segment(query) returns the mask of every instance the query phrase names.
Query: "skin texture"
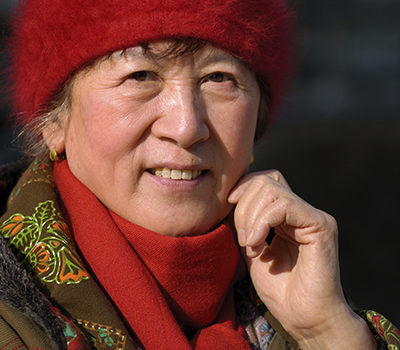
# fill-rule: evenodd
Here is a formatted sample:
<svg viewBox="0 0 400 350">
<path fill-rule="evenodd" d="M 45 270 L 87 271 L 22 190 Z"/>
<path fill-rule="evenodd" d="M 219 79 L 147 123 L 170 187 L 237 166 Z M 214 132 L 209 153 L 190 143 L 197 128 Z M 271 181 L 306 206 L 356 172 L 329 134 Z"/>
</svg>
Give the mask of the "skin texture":
<svg viewBox="0 0 400 350">
<path fill-rule="evenodd" d="M 340 275 L 338 259 L 338 234 L 336 222 L 333 217 L 313 207 L 293 193 L 282 175 L 274 170 L 245 175 L 227 199 L 237 205 L 234 214 L 235 226 L 238 232 L 238 240 L 243 249 L 243 253 L 253 282 L 259 296 L 269 309 L 280 321 L 284 327 L 299 343 L 303 349 L 376 349 L 376 344 L 364 321 L 350 309 L 345 300 L 340 282 Z M 276 235 L 269 247 L 265 245 L 265 240 L 272 227 Z"/>
<path fill-rule="evenodd" d="M 221 50 L 206 45 L 196 53 L 174 58 L 154 58 L 144 55 L 141 48 L 130 49 L 124 55 L 116 54 L 86 71 L 79 73 L 73 85 L 71 109 L 61 125 L 49 125 L 43 135 L 50 149 L 65 150 L 71 171 L 84 184 L 111 210 L 130 221 L 164 235 L 178 236 L 206 233 L 233 211 L 236 230 L 251 277 L 259 296 L 286 329 L 306 349 L 374 349 L 375 343 L 365 323 L 350 310 L 343 297 L 339 274 L 336 222 L 331 216 L 313 207 L 295 195 L 279 172 L 271 171 L 245 175 L 252 152 L 260 95 L 255 76 L 243 63 Z M 202 170 L 202 175 L 195 180 L 171 180 L 155 176 L 148 169 L 163 168 Z M 168 43 L 158 42 L 151 45 L 152 54 L 163 51 Z M 265 240 L 272 226 L 277 234 L 269 248 L 265 244 Z"/>
<path fill-rule="evenodd" d="M 83 183 L 110 209 L 130 221 L 161 234 L 176 236 L 192 234 L 202 234 L 210 230 L 229 214 L 232 208 L 226 199 L 233 186 L 246 171 L 251 156 L 260 96 L 257 82 L 254 76 L 243 63 L 221 50 L 206 47 L 194 54 L 173 58 L 155 59 L 144 56 L 141 48 L 131 49 L 124 55 L 117 54 L 77 78 L 72 90 L 72 105 L 70 113 L 61 129 L 49 133 L 54 140 L 47 141 L 58 149 L 65 148 L 69 166 L 74 175 Z M 203 170 L 204 174 L 194 181 L 166 181 L 149 173 L 150 168 L 162 168 Z M 166 43 L 160 43 L 152 46 L 153 53 L 164 50 Z"/>
</svg>

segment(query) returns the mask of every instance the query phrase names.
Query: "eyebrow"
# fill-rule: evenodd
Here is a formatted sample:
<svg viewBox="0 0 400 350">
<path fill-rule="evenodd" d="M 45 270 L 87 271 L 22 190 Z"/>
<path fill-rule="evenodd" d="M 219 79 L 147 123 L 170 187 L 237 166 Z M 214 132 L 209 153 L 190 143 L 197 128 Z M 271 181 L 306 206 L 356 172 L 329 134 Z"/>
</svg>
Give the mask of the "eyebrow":
<svg viewBox="0 0 400 350">
<path fill-rule="evenodd" d="M 220 52 L 216 53 L 211 52 L 201 61 L 205 64 L 211 64 L 215 63 L 224 62 L 233 63 L 241 65 L 245 63 L 238 58 L 236 58 L 230 54 L 224 52 Z"/>
<path fill-rule="evenodd" d="M 150 51 L 147 54 L 144 48 L 140 46 L 136 46 L 125 50 L 119 51 L 119 55 L 129 58 L 143 58 L 151 60 L 154 63 L 161 66 L 165 62 L 182 56 L 172 56 L 165 55 L 161 52 L 159 57 L 156 53 Z M 202 55 L 200 62 L 199 60 L 201 66 L 205 66 L 211 64 L 219 63 L 223 62 L 232 63 L 238 66 L 247 67 L 247 64 L 239 58 L 237 58 L 230 54 L 225 52 L 220 49 L 212 49 L 211 52 Z M 195 55 L 201 52 L 201 48 L 200 50 L 191 54 Z"/>
</svg>

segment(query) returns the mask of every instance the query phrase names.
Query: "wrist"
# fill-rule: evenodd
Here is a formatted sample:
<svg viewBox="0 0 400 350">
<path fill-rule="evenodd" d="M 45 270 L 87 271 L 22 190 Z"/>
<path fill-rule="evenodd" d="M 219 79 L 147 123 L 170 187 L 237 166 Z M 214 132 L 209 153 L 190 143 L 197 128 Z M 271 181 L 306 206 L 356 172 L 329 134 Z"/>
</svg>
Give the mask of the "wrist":
<svg viewBox="0 0 400 350">
<path fill-rule="evenodd" d="M 340 313 L 338 312 L 335 317 L 330 318 L 328 321 L 311 330 L 305 330 L 297 340 L 301 349 L 304 350 L 314 350 L 321 349 L 328 350 L 332 349 L 339 350 L 352 350 L 356 349 L 371 350 L 376 350 L 377 345 L 374 337 L 365 321 L 359 316 L 349 309 L 347 309 Z"/>
</svg>

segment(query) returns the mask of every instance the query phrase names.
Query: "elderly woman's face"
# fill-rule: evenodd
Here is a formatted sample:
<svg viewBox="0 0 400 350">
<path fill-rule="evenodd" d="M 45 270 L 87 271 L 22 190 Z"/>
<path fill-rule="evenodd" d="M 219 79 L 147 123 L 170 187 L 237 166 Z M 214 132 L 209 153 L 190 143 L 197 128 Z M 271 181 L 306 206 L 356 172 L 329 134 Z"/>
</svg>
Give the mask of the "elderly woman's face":
<svg viewBox="0 0 400 350">
<path fill-rule="evenodd" d="M 258 85 L 255 77 L 243 63 L 221 50 L 206 46 L 195 53 L 173 58 L 169 57 L 159 58 L 145 54 L 141 47 L 136 47 L 123 54 L 114 54 L 112 58 L 79 75 L 73 86 L 71 108 L 62 132 L 69 166 L 74 175 L 94 193 L 104 205 L 127 220 L 159 233 L 176 236 L 206 233 L 230 213 L 231 207 L 227 202 L 227 197 L 234 185 L 247 170 L 252 150 L 260 96 Z M 166 48 L 166 42 L 157 42 L 149 46 L 154 54 Z"/>
</svg>

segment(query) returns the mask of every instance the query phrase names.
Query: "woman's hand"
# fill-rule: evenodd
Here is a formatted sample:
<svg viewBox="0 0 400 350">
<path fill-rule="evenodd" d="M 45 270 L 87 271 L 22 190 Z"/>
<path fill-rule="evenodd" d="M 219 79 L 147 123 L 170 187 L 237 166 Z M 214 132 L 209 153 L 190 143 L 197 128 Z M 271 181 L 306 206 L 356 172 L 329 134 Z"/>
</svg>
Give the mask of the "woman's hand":
<svg viewBox="0 0 400 350">
<path fill-rule="evenodd" d="M 273 170 L 245 175 L 229 195 L 228 201 L 236 206 L 234 217 L 239 243 L 242 247 L 252 281 L 260 298 L 272 313 L 304 349 L 375 349 L 375 342 L 364 321 L 353 312 L 346 303 L 341 286 L 338 259 L 338 232 L 335 218 L 313 207 L 293 193 L 284 178 L 278 171 Z M 270 246 L 266 245 L 265 240 L 274 228 L 275 236 Z"/>
</svg>

